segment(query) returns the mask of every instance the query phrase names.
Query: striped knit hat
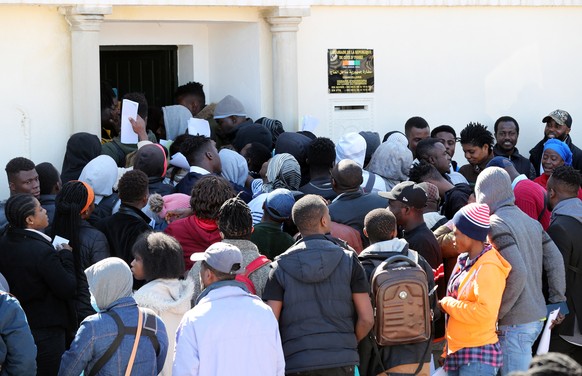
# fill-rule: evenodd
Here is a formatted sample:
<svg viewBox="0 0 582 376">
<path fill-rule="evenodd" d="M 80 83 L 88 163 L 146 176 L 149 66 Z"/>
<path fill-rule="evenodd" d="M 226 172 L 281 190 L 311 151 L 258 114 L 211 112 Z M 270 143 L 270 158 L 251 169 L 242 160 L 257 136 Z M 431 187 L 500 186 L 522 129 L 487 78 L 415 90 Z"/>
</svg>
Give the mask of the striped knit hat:
<svg viewBox="0 0 582 376">
<path fill-rule="evenodd" d="M 452 220 L 453 223 L 458 230 L 465 235 L 475 240 L 484 242 L 486 240 L 490 227 L 490 211 L 487 204 L 483 204 L 471 203 L 460 209 L 454 216 Z"/>
</svg>

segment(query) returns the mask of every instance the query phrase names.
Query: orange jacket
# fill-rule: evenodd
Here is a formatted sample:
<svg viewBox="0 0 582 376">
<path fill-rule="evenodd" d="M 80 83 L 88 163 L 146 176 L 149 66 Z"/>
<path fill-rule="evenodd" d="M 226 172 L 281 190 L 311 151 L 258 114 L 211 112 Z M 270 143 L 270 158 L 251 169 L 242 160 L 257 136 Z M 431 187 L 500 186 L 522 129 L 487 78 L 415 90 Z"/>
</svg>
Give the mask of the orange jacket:
<svg viewBox="0 0 582 376">
<path fill-rule="evenodd" d="M 463 348 L 474 347 L 497 343 L 496 326 L 497 318 L 507 277 L 511 269 L 510 264 L 500 255 L 498 251 L 493 248 L 491 250 L 483 254 L 471 268 L 461 282 L 459 287 L 458 298 L 446 297 L 441 300 L 442 309 L 449 315 L 446 331 L 446 335 L 448 343 L 448 354 L 453 353 Z M 458 263 L 453 274 L 458 270 Z"/>
</svg>

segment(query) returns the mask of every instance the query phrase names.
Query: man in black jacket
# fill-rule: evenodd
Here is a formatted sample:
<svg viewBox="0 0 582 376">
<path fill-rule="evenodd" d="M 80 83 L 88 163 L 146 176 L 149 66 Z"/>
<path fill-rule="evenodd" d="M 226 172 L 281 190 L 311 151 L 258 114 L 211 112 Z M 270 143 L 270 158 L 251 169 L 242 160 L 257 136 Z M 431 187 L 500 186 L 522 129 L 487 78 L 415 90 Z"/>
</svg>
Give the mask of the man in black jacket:
<svg viewBox="0 0 582 376">
<path fill-rule="evenodd" d="M 369 285 L 363 268 L 354 252 L 348 249 L 347 245 L 341 241 L 326 235 L 331 229 L 331 220 L 325 200 L 321 196 L 307 195 L 296 202 L 292 210 L 292 217 L 303 239 L 275 259 L 262 298 L 266 300 L 279 322 L 281 337 L 285 358 L 287 376 L 331 375 L 340 376 L 354 375 L 354 369 L 359 360 L 356 343 L 368 335 L 374 324 L 372 307 L 369 295 Z"/>
<path fill-rule="evenodd" d="M 573 155 L 572 166 L 579 171 L 582 171 L 582 151 L 572 143 L 572 139 L 569 135 L 572 123 L 572 119 L 568 112 L 559 109 L 552 112 L 542 120 L 546 125 L 544 131 L 544 138 L 530 150 L 530 160 L 535 170 L 536 176 L 539 176 L 541 172 L 540 170 L 544 143 L 551 138 L 556 138 L 566 143 L 570 148 Z"/>
<path fill-rule="evenodd" d="M 133 245 L 140 235 L 153 230 L 150 226 L 151 219 L 140 210 L 147 204 L 149 194 L 148 189 L 148 180 L 147 176 L 144 172 L 137 170 L 133 170 L 125 173 L 120 179 L 118 185 L 119 196 L 121 203 L 119 211 L 111 216 L 103 219 L 96 224 L 97 229 L 104 233 L 109 243 L 111 256 L 122 258 L 129 266 L 133 259 L 132 249 Z M 134 288 L 138 287 L 134 279 Z"/>
<path fill-rule="evenodd" d="M 494 135 L 496 140 L 496 144 L 493 148 L 493 152 L 495 156 L 500 156 L 508 158 L 512 162 L 519 174 L 522 174 L 533 180 L 536 177 L 534 168 L 530 161 L 525 157 L 521 155 L 516 147 L 519 135 L 519 125 L 515 119 L 509 116 L 502 116 L 494 123 Z"/>
<path fill-rule="evenodd" d="M 579 239 L 579 235 L 582 231 L 582 202 L 577 196 L 580 185 L 582 181 L 580 173 L 571 166 L 562 166 L 555 169 L 548 181 L 547 188 L 547 201 L 549 210 L 552 210 L 551 222 L 547 232 L 560 250 L 564 259 L 566 275 L 566 296 L 570 312 L 560 326 L 558 331 L 552 331 L 552 336 L 550 344 L 550 351 L 560 352 L 568 355 L 582 365 L 582 333 L 580 329 L 582 322 L 582 296 L 579 292 L 582 287 L 582 244 Z"/>
</svg>

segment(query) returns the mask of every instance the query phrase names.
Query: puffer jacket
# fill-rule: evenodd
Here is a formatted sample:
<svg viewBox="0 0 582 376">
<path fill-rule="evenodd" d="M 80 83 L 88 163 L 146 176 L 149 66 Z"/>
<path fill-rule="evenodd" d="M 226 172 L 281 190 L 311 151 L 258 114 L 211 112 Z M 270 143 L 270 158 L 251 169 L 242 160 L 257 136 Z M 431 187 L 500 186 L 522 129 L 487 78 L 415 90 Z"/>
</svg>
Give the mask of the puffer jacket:
<svg viewBox="0 0 582 376">
<path fill-rule="evenodd" d="M 82 220 L 79 232 L 79 240 L 81 244 L 81 259 L 82 269 L 84 270 L 97 262 L 110 256 L 110 251 L 107 239 L 103 233 L 89 224 L 89 222 Z"/>
</svg>

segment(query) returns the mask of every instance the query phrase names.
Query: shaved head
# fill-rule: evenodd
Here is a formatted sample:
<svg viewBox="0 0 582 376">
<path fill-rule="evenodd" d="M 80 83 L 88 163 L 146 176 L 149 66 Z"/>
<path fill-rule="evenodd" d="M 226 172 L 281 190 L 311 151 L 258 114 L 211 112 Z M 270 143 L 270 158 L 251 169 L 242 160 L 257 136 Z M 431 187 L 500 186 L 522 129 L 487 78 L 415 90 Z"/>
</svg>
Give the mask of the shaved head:
<svg viewBox="0 0 582 376">
<path fill-rule="evenodd" d="M 348 159 L 344 159 L 335 165 L 332 170 L 332 178 L 335 182 L 336 187 L 341 190 L 351 190 L 359 188 L 363 181 L 362 169 L 357 163 L 353 161 Z"/>
</svg>

